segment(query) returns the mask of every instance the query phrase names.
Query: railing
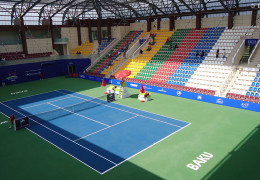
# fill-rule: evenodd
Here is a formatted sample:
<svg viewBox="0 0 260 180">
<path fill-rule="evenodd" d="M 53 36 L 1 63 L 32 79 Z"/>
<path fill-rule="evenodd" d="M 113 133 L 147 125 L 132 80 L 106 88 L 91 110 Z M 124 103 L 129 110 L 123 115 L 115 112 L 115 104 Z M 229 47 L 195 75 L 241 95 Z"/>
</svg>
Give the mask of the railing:
<svg viewBox="0 0 260 180">
<path fill-rule="evenodd" d="M 119 62 L 105 77 L 107 78 L 111 78 L 109 77 L 116 72 L 128 59 L 129 58 L 125 58 Z"/>
<path fill-rule="evenodd" d="M 65 42 L 68 43 L 69 41 L 69 39 L 67 38 L 55 38 L 54 42 L 57 43 L 61 42 Z"/>
<path fill-rule="evenodd" d="M 139 54 L 141 49 L 143 50 L 145 48 L 149 42 L 149 37 L 150 33 L 149 33 L 143 38 L 147 40 L 146 41 L 136 49 L 134 53 L 133 53 L 131 58 L 134 59 L 135 59 L 138 54 Z"/>
<path fill-rule="evenodd" d="M 244 45 L 245 41 L 245 38 L 242 43 L 240 45 L 233 57 L 232 60 L 232 65 L 234 62 L 235 58 L 243 45 Z"/>
<path fill-rule="evenodd" d="M 22 41 L 20 40 L 10 40 L 4 41 L 0 40 L 0 45 L 13 45 L 22 44 Z"/>
<path fill-rule="evenodd" d="M 137 38 L 135 43 L 130 47 L 132 48 L 128 50 L 126 54 L 126 58 L 127 57 L 129 58 L 134 56 L 133 55 L 136 51 L 138 48 L 139 50 L 140 45 L 141 46 L 139 42 L 140 39 L 147 39 L 148 32 L 147 35 L 144 37 L 139 37 Z M 130 55 L 132 54 L 132 56 Z"/>
<path fill-rule="evenodd" d="M 112 49 L 121 39 L 116 40 L 116 38 L 114 41 L 109 44 L 109 46 L 108 46 L 103 50 L 101 54 L 95 54 L 91 55 L 91 64 L 88 68 L 87 67 L 85 71 L 89 70 L 90 69 L 99 61 L 106 55 L 108 51 Z"/>
<path fill-rule="evenodd" d="M 248 64 L 250 64 L 251 60 L 252 57 L 258 46 L 260 41 L 258 39 L 258 41 L 253 50 L 248 59 Z"/>
</svg>

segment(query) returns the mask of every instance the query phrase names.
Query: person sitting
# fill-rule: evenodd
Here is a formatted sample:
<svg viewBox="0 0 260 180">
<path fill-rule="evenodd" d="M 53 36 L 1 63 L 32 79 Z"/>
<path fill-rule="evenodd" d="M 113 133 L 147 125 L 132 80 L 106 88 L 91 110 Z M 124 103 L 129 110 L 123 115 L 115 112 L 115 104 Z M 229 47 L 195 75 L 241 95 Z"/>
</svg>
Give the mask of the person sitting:
<svg viewBox="0 0 260 180">
<path fill-rule="evenodd" d="M 178 47 L 177 42 L 174 47 L 174 49 L 177 49 Z"/>
<path fill-rule="evenodd" d="M 81 51 L 80 50 L 78 54 L 81 55 Z"/>
<path fill-rule="evenodd" d="M 147 51 L 151 51 L 152 47 L 151 49 L 151 46 L 148 46 Z"/>
<path fill-rule="evenodd" d="M 141 48 L 140 53 L 141 54 L 143 54 L 143 50 Z"/>
<path fill-rule="evenodd" d="M 199 50 L 197 50 L 196 53 L 196 57 L 199 56 Z"/>
<path fill-rule="evenodd" d="M 172 44 L 170 44 L 169 49 L 172 49 L 173 48 Z"/>
<path fill-rule="evenodd" d="M 219 49 L 217 49 L 216 56 L 217 59 L 219 56 Z"/>
<path fill-rule="evenodd" d="M 203 50 L 202 49 L 201 56 L 202 58 L 205 54 L 205 51 Z"/>
<path fill-rule="evenodd" d="M 166 41 L 167 44 L 170 40 L 169 38 L 169 36 Z"/>
<path fill-rule="evenodd" d="M 226 53 L 224 48 L 223 50 L 223 59 L 227 58 L 226 57 Z"/>
</svg>

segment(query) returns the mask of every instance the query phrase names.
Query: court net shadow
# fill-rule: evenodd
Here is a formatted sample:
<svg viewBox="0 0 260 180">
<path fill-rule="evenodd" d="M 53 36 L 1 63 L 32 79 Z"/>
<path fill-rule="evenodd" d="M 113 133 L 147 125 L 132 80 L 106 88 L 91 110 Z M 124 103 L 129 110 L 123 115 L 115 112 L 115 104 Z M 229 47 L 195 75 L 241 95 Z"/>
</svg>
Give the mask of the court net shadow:
<svg viewBox="0 0 260 180">
<path fill-rule="evenodd" d="M 211 170 L 203 179 L 217 180 L 222 179 L 260 179 L 259 167 L 260 157 L 260 145 L 259 141 L 260 137 L 260 125 L 259 125 L 247 135 L 230 153 L 226 155 L 226 157 Z"/>
</svg>

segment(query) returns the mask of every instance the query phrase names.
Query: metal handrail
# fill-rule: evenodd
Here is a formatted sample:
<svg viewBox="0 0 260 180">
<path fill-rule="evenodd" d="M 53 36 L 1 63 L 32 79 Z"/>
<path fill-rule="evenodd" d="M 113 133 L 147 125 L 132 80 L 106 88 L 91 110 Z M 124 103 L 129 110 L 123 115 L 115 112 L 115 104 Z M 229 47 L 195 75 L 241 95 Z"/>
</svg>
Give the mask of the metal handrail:
<svg viewBox="0 0 260 180">
<path fill-rule="evenodd" d="M 245 38 L 242 43 L 240 45 L 233 57 L 232 60 L 232 65 L 234 62 L 234 60 L 236 56 L 240 50 L 245 41 Z"/>
<path fill-rule="evenodd" d="M 248 59 L 248 64 L 250 64 L 251 60 L 252 57 L 258 46 L 260 41 L 258 39 L 258 41 L 253 50 Z"/>
</svg>

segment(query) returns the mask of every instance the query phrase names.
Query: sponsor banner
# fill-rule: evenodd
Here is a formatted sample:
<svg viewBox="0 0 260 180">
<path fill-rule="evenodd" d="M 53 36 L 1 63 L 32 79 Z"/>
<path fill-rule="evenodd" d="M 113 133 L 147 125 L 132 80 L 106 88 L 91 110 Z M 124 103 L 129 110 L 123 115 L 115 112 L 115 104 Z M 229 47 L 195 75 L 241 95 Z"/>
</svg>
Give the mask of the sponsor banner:
<svg viewBox="0 0 260 180">
<path fill-rule="evenodd" d="M 256 103 L 248 102 L 237 100 L 225 98 L 214 96 L 207 95 L 190 92 L 172 89 L 165 88 L 147 85 L 144 85 L 145 92 L 146 91 L 158 93 L 174 96 L 179 97 L 195 100 L 210 103 L 227 106 L 242 109 L 260 112 L 260 104 Z M 101 80 L 98 77 L 86 75 L 80 75 L 80 78 L 85 79 L 101 82 L 102 82 L 102 77 Z M 127 82 L 127 87 L 135 89 L 140 89 L 141 85 L 141 84 L 131 82 Z M 104 78 L 106 82 L 115 85 L 120 85 L 120 81 L 118 80 L 112 79 L 112 80 Z"/>
<path fill-rule="evenodd" d="M 257 44 L 258 40 L 259 39 L 246 39 L 245 42 L 245 46 L 255 46 Z"/>
</svg>

